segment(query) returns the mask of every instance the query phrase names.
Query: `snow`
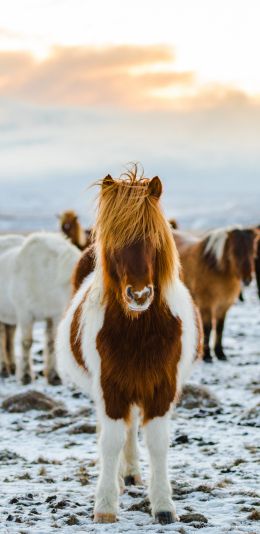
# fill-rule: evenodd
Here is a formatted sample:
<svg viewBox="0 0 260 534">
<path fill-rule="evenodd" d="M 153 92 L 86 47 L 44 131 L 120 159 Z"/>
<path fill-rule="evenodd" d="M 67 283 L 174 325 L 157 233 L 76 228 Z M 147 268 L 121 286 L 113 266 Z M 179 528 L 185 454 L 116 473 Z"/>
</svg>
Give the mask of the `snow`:
<svg viewBox="0 0 260 534">
<path fill-rule="evenodd" d="M 171 446 L 169 450 L 169 474 L 173 489 L 173 494 L 180 522 L 166 526 L 154 524 L 152 516 L 140 510 L 130 510 L 135 505 L 142 509 L 142 502 L 147 496 L 146 486 L 129 487 L 120 498 L 119 522 L 111 525 L 97 525 L 92 522 L 94 495 L 98 472 L 96 433 L 70 433 L 81 423 L 95 424 L 95 410 L 91 401 L 75 390 L 63 386 L 49 387 L 42 376 L 43 324 L 37 324 L 34 333 L 35 342 L 33 348 L 35 368 L 39 377 L 33 386 L 22 387 L 13 378 L 0 380 L 0 402 L 7 397 L 32 388 L 64 402 L 69 412 L 69 416 L 53 417 L 49 413 L 34 410 L 23 413 L 9 413 L 1 409 L 0 474 L 0 532 L 4 534 L 27 533 L 49 534 L 54 532 L 71 533 L 158 533 L 174 532 L 192 534 L 199 531 L 204 534 L 245 533 L 259 533 L 259 523 L 248 516 L 257 517 L 256 511 L 259 504 L 259 481 L 257 477 L 257 462 L 260 458 L 256 405 L 259 399 L 260 314 L 256 289 L 253 284 L 245 291 L 245 303 L 239 302 L 229 312 L 224 338 L 224 345 L 229 358 L 228 363 L 215 361 L 213 365 L 196 363 L 191 378 L 191 383 L 205 387 L 218 399 L 217 405 L 188 409 L 182 404 L 176 408 L 171 421 Z M 146 484 L 149 474 L 147 454 L 141 437 L 140 453 L 143 479 Z M 201 520 L 187 523 L 194 513 L 203 514 Z"/>
</svg>

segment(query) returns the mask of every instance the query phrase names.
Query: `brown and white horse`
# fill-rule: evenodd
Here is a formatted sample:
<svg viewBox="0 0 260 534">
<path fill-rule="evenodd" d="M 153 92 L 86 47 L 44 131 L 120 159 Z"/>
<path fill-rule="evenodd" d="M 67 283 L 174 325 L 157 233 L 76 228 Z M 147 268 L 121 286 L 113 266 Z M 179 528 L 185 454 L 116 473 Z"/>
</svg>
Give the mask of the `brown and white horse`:
<svg viewBox="0 0 260 534">
<path fill-rule="evenodd" d="M 62 376 L 71 379 L 95 400 L 101 433 L 100 438 L 101 470 L 96 493 L 94 518 L 96 522 L 115 522 L 118 509 L 119 481 L 124 477 L 126 483 L 140 481 L 137 439 L 139 415 L 142 422 L 150 455 L 151 473 L 149 492 L 153 515 L 159 523 L 172 523 L 176 517 L 167 470 L 168 426 L 171 409 L 179 394 L 195 357 L 200 339 L 197 316 L 190 294 L 179 278 L 179 259 L 170 227 L 160 208 L 159 199 L 162 189 L 161 181 L 157 176 L 152 179 L 138 178 L 135 171 L 115 181 L 109 174 L 101 183 L 96 231 L 96 262 L 94 272 L 84 279 L 59 327 L 57 339 L 57 351 L 59 370 Z M 81 262 L 81 272 L 77 278 L 82 280 L 84 267 Z M 86 274 L 90 265 L 86 260 Z"/>
<path fill-rule="evenodd" d="M 83 250 L 92 244 L 92 229 L 84 229 L 80 223 L 78 216 L 73 210 L 68 210 L 57 216 L 59 220 L 60 226 L 61 231 L 71 240 L 71 242 L 81 250 Z"/>
<path fill-rule="evenodd" d="M 231 305 L 238 299 L 241 289 L 241 283 L 248 286 L 251 281 L 254 270 L 254 259 L 256 254 L 257 242 L 259 238 L 259 230 L 252 228 L 224 228 L 211 231 L 202 237 L 198 237 L 178 231 L 173 232 L 175 240 L 180 256 L 184 280 L 200 310 L 203 323 L 204 335 L 204 360 L 212 363 L 212 358 L 209 343 L 212 327 L 216 330 L 214 350 L 218 359 L 226 360 L 222 345 L 222 338 L 226 314 Z"/>
</svg>

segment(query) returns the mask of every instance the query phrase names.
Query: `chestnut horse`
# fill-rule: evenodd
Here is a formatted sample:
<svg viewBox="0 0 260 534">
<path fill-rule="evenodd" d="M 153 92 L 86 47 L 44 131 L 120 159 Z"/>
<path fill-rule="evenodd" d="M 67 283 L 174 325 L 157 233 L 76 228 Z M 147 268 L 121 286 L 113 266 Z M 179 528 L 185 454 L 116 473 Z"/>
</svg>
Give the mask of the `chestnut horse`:
<svg viewBox="0 0 260 534">
<path fill-rule="evenodd" d="M 200 310 L 203 323 L 204 335 L 204 361 L 212 362 L 209 341 L 212 328 L 214 327 L 216 331 L 214 350 L 218 360 L 227 360 L 222 345 L 222 338 L 226 314 L 231 305 L 237 300 L 241 291 L 241 283 L 247 286 L 251 282 L 254 269 L 254 259 L 256 254 L 257 242 L 259 238 L 259 230 L 252 228 L 241 229 L 237 228 L 224 228 L 211 231 L 202 237 L 198 237 L 178 231 L 173 231 L 174 237 L 180 256 L 184 280 Z"/>
<path fill-rule="evenodd" d="M 89 246 L 92 242 L 92 229 L 84 229 L 81 224 L 76 213 L 72 210 L 68 210 L 59 215 L 58 216 L 61 231 L 71 240 L 71 242 L 81 250 L 83 250 Z"/>
<path fill-rule="evenodd" d="M 172 523 L 176 517 L 167 470 L 168 431 L 171 408 L 177 399 L 197 352 L 200 339 L 197 314 L 189 292 L 179 279 L 179 259 L 170 227 L 161 210 L 159 202 L 163 185 L 157 176 L 152 179 L 138 178 L 136 169 L 115 181 L 109 174 L 101 183 L 96 231 L 95 252 L 95 270 L 84 279 L 84 263 L 81 262 L 81 273 L 76 277 L 79 287 L 66 314 L 59 327 L 57 339 L 57 353 L 59 369 L 62 375 L 72 380 L 95 400 L 101 433 L 100 438 L 101 470 L 96 493 L 94 520 L 98 522 L 115 522 L 118 509 L 119 481 L 125 479 L 125 483 L 137 483 L 141 480 L 138 458 L 137 434 L 139 415 L 143 425 L 150 457 L 151 473 L 149 492 L 153 515 L 159 523 Z M 86 275 L 92 267 L 86 258 Z"/>
</svg>

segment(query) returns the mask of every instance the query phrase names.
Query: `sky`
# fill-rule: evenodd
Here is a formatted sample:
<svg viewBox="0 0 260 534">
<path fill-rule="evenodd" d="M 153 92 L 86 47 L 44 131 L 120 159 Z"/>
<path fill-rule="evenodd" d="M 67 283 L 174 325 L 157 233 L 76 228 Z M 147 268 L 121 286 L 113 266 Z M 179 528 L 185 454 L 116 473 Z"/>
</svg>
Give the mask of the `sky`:
<svg viewBox="0 0 260 534">
<path fill-rule="evenodd" d="M 71 180 L 74 187 L 85 178 L 86 185 L 109 172 L 118 176 L 128 161 L 141 161 L 147 175 L 158 174 L 164 179 L 169 195 L 174 190 L 225 191 L 230 196 L 234 191 L 259 193 L 260 149 L 260 73 L 259 64 L 260 34 L 259 30 L 260 0 L 11 0 L 7 2 L 0 0 L 0 148 L 1 156 L 0 183 L 16 183 L 20 187 L 29 180 L 39 183 L 45 180 Z"/>
</svg>

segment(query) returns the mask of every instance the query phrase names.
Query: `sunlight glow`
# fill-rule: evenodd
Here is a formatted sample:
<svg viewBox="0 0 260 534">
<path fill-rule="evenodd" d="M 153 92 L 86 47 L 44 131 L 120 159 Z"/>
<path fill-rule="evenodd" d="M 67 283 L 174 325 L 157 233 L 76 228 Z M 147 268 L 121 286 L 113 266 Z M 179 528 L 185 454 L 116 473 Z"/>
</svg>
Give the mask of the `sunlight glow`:
<svg viewBox="0 0 260 534">
<path fill-rule="evenodd" d="M 38 59 L 46 58 L 53 46 L 102 46 L 128 44 L 163 44 L 171 47 L 175 58 L 172 66 L 174 70 L 194 72 L 199 85 L 212 83 L 225 84 L 242 90 L 251 95 L 260 94 L 260 70 L 258 66 L 258 53 L 260 49 L 260 34 L 259 30 L 260 10 L 260 0 L 160 0 L 124 0 L 94 0 L 23 0 L 11 0 L 7 3 L 1 0 L 0 5 L 1 12 L 0 47 L 2 51 L 19 50 L 31 51 Z M 161 94 L 174 95 L 181 92 L 179 88 L 161 90 Z M 152 67 L 160 71 L 160 65 Z"/>
</svg>

